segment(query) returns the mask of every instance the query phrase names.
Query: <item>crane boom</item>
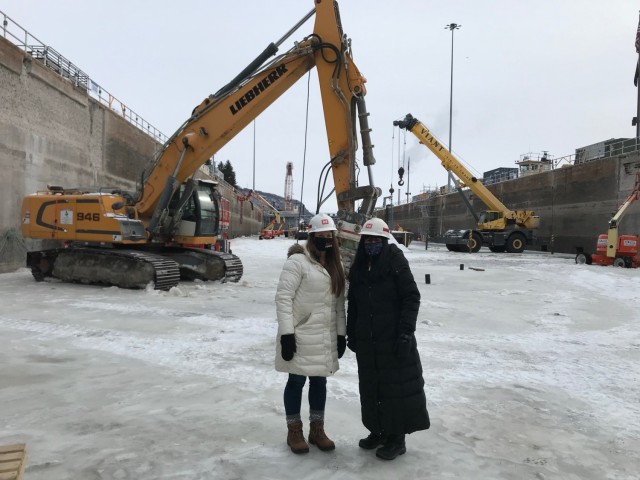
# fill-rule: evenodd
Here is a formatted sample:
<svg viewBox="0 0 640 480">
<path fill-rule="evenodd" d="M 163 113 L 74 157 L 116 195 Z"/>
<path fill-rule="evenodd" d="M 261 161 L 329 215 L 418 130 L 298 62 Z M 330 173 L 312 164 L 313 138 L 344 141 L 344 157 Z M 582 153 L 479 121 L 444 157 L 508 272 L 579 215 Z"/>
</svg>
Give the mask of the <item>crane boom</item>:
<svg viewBox="0 0 640 480">
<path fill-rule="evenodd" d="M 462 185 L 468 187 L 488 208 L 477 220 L 476 231 L 454 230 L 447 232 L 447 247 L 451 246 L 450 250 L 461 250 L 458 246 L 463 245 L 474 251 L 479 251 L 481 244 L 486 244 L 494 251 L 521 252 L 524 248 L 525 243 L 531 242 L 533 235 L 532 230 L 539 227 L 539 217 L 534 215 L 534 212 L 525 210 L 512 210 L 507 207 L 449 151 L 445 147 L 429 130 L 424 124 L 408 113 L 403 120 L 393 121 L 394 125 L 412 132 L 440 161 L 444 169 L 456 175 Z"/>
<path fill-rule="evenodd" d="M 489 209 L 504 212 L 512 212 L 498 199 L 458 160 L 445 147 L 422 122 L 414 118 L 409 114 L 401 121 L 395 121 L 394 124 L 410 131 L 439 159 L 444 169 L 456 175 L 459 179 L 462 187 L 468 186 Z"/>
</svg>

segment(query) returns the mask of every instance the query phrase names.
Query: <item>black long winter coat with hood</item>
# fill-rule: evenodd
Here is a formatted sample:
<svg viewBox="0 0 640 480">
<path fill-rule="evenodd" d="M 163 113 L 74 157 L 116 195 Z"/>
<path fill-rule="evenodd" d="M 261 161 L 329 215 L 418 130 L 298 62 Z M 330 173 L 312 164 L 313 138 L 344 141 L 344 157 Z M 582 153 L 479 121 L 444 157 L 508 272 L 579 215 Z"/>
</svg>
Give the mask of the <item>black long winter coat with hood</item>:
<svg viewBox="0 0 640 480">
<path fill-rule="evenodd" d="M 424 390 L 423 372 L 414 334 L 420 303 L 420 294 L 406 259 L 400 249 L 395 244 L 385 244 L 382 253 L 374 258 L 370 269 L 362 244 L 351 269 L 348 295 L 347 332 L 350 347 L 356 352 L 358 368 L 362 422 L 370 432 L 387 434 L 406 434 L 429 428 L 430 423 Z M 397 341 L 401 333 L 411 334 L 411 348 L 408 357 L 400 358 L 396 355 Z"/>
</svg>

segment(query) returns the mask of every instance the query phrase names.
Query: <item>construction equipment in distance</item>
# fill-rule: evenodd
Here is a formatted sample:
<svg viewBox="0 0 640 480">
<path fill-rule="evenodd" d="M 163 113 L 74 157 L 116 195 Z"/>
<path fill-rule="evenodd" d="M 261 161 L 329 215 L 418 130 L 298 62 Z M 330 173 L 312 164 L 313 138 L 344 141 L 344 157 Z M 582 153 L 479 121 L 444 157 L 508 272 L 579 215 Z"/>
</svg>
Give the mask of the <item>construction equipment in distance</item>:
<svg viewBox="0 0 640 480">
<path fill-rule="evenodd" d="M 302 77 L 315 67 L 317 71 L 324 114 L 329 156 L 324 170 L 332 173 L 338 208 L 338 229 L 344 251 L 355 252 L 361 226 L 371 215 L 380 191 L 373 183 L 371 166 L 375 163 L 365 100 L 365 79 L 353 61 L 351 40 L 344 34 L 337 2 L 333 0 L 313 0 L 314 8 L 275 43 L 271 43 L 233 79 L 214 94 L 208 96 L 192 110 L 191 115 L 165 143 L 155 160 L 143 174 L 140 188 L 134 193 L 115 188 L 75 188 L 51 187 L 46 191 L 24 197 L 21 214 L 21 233 L 25 238 L 56 242 L 56 248 L 28 252 L 27 263 L 37 281 L 53 276 L 65 281 L 112 285 L 129 288 L 144 288 L 152 282 L 156 289 L 168 290 L 182 279 L 239 280 L 243 271 L 240 259 L 230 253 L 214 251 L 220 227 L 220 196 L 215 183 L 199 180 L 196 175 L 200 167 Z M 279 46 L 315 14 L 313 32 L 294 44 L 289 50 L 268 61 L 278 50 Z M 362 162 L 368 173 L 368 185 L 359 185 L 356 152 L 359 144 L 362 148 Z M 318 194 L 319 208 L 328 197 Z"/>
<path fill-rule="evenodd" d="M 400 244 L 407 247 L 411 244 L 413 233 L 405 230 L 397 223 L 392 231 L 390 232 L 394 239 Z"/>
<path fill-rule="evenodd" d="M 481 181 L 470 173 L 444 146 L 428 129 L 425 125 L 408 113 L 403 120 L 393 121 L 394 125 L 412 132 L 420 142 L 429 148 L 441 162 L 442 166 L 449 172 L 455 174 L 459 180 L 458 188 L 470 212 L 476 220 L 476 225 L 475 229 L 459 230 L 450 230 L 445 233 L 445 243 L 448 251 L 477 253 L 484 244 L 493 252 L 521 253 L 527 244 L 531 244 L 534 236 L 534 232 L 539 226 L 539 217 L 535 215 L 533 211 L 521 210 L 510 210 L 483 185 Z M 489 209 L 478 215 L 462 191 L 466 185 Z"/>
<path fill-rule="evenodd" d="M 639 237 L 636 235 L 620 235 L 618 230 L 619 224 L 622 219 L 628 212 L 629 207 L 640 198 L 640 171 L 636 175 L 634 188 L 631 193 L 613 216 L 609 222 L 609 226 L 608 233 L 599 235 L 596 248 L 596 254 L 590 254 L 583 251 L 578 251 L 575 260 L 577 264 L 594 264 L 607 266 L 610 265 L 627 268 L 636 268 L 640 267 L 640 256 L 638 256 Z"/>
<path fill-rule="evenodd" d="M 265 214 L 265 219 L 267 219 L 267 223 L 261 231 L 259 238 L 260 240 L 265 239 L 270 239 L 284 235 L 284 223 L 282 215 L 274 206 L 255 190 L 250 190 L 244 199 L 248 200 L 252 200 L 252 199 L 261 205 L 264 211 L 269 213 L 269 215 Z"/>
</svg>

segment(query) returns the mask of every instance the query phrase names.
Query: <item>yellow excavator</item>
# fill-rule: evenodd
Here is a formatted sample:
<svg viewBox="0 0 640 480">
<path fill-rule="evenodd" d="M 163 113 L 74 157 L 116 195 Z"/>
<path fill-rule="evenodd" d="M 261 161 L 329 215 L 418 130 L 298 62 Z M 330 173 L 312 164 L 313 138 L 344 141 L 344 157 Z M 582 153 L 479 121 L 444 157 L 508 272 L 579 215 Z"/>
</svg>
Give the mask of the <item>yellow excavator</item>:
<svg viewBox="0 0 640 480">
<path fill-rule="evenodd" d="M 317 68 L 330 156 L 325 167 L 326 173 L 332 171 L 338 206 L 338 226 L 342 244 L 347 249 L 355 248 L 361 226 L 371 215 L 381 189 L 374 186 L 371 166 L 375 163 L 365 100 L 365 80 L 352 58 L 351 42 L 343 30 L 336 0 L 314 0 L 314 8 L 278 41 L 271 44 L 231 81 L 194 108 L 191 115 L 168 140 L 143 174 L 138 191 L 130 192 L 112 188 L 69 188 L 48 185 L 48 190 L 25 196 L 22 207 L 22 234 L 25 238 L 56 241 L 56 247 L 28 252 L 27 263 L 37 281 L 53 276 L 66 281 L 112 285 L 127 288 L 143 288 L 152 283 L 156 289 L 168 290 L 184 279 L 223 280 L 238 281 L 242 274 L 242 264 L 238 256 L 213 250 L 219 233 L 220 215 L 219 197 L 215 182 L 197 179 L 197 172 L 201 166 L 312 68 Z M 315 14 L 314 32 L 294 43 L 288 51 L 278 55 L 279 46 Z M 356 151 L 358 147 L 358 129 L 360 134 L 364 167 L 368 170 L 368 185 L 359 185 L 356 173 Z"/>
<path fill-rule="evenodd" d="M 539 227 L 539 217 L 535 215 L 533 211 L 523 210 L 510 210 L 489 190 L 454 156 L 445 147 L 429 130 L 424 124 L 408 113 L 403 120 L 393 121 L 394 125 L 412 132 L 440 161 L 443 167 L 449 172 L 455 174 L 459 181 L 459 190 L 467 186 L 489 209 L 478 215 L 472 207 L 467 198 L 463 195 L 466 205 L 475 219 L 477 224 L 475 229 L 460 230 L 450 230 L 445 233 L 445 243 L 449 251 L 476 253 L 484 244 L 493 252 L 521 253 L 527 244 L 532 242 L 535 230 Z"/>
</svg>

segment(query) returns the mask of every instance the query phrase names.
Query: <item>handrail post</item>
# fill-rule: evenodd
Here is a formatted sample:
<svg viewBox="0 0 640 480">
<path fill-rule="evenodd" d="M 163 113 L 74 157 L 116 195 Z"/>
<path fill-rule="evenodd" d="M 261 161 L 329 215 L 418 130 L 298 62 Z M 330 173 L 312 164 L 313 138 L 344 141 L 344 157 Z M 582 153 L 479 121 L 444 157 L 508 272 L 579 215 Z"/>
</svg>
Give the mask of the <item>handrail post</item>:
<svg viewBox="0 0 640 480">
<path fill-rule="evenodd" d="M 169 138 L 137 114 L 134 122 L 134 112 L 98 84 L 94 82 L 84 72 L 54 49 L 46 45 L 13 20 L 4 12 L 0 10 L 0 16 L 2 20 L 2 36 L 7 39 L 37 60 L 41 61 L 44 66 L 50 68 L 60 76 L 69 80 L 75 87 L 86 86 L 87 94 L 97 100 L 101 104 L 113 110 L 116 101 L 121 109 L 121 114 L 124 119 L 158 142 L 163 143 Z M 29 44 L 29 38 L 32 38 L 33 45 Z"/>
</svg>

